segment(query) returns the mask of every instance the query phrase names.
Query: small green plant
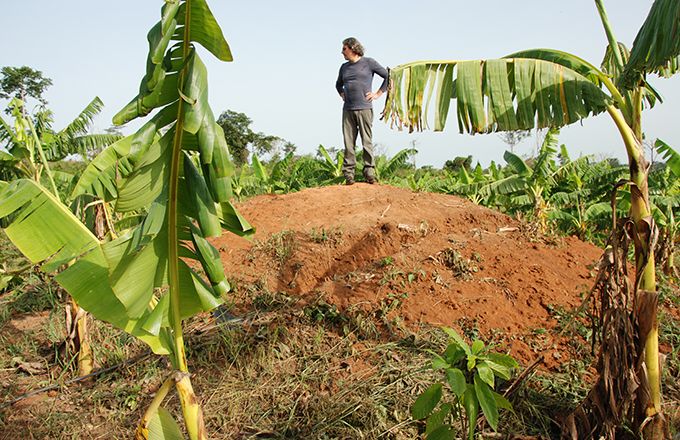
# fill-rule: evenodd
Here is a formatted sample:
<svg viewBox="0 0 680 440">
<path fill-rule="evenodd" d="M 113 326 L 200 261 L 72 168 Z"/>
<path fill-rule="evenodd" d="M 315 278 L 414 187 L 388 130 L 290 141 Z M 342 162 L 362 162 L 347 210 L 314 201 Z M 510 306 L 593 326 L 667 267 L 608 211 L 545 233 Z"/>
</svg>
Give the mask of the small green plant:
<svg viewBox="0 0 680 440">
<path fill-rule="evenodd" d="M 378 262 L 379 267 L 386 267 L 392 265 L 394 262 L 394 258 L 391 256 L 387 256 L 383 258 Z"/>
<path fill-rule="evenodd" d="M 310 238 L 313 242 L 321 244 L 336 245 L 341 243 L 343 234 L 342 230 L 335 228 L 328 229 L 324 228 L 319 229 L 313 228 L 310 232 Z"/>
<path fill-rule="evenodd" d="M 442 356 L 435 354 L 432 364 L 433 369 L 443 371 L 446 379 L 444 383 L 438 382 L 427 388 L 417 399 L 411 409 L 411 416 L 417 420 L 426 420 L 426 439 L 431 440 L 455 439 L 456 430 L 450 421 L 457 419 L 462 432 L 467 431 L 469 440 L 473 440 L 480 409 L 491 427 L 497 431 L 499 419 L 499 408 L 512 410 L 512 406 L 506 398 L 494 391 L 497 377 L 506 380 L 510 379 L 512 370 L 518 367 L 517 362 L 508 355 L 493 352 L 480 340 L 474 340 L 471 346 L 456 332 L 448 327 L 443 329 L 449 336 L 449 343 Z M 443 400 L 443 391 L 447 384 L 451 393 L 450 399 Z"/>
<path fill-rule="evenodd" d="M 424 270 L 415 268 L 413 270 L 407 274 L 407 278 L 408 284 L 410 284 L 414 282 L 426 279 L 427 275 L 427 274 Z"/>
<path fill-rule="evenodd" d="M 315 304 L 304 308 L 304 315 L 314 323 L 327 322 L 333 324 L 339 324 L 346 320 L 346 319 L 334 304 L 329 304 L 322 300 L 320 300 Z"/>
<path fill-rule="evenodd" d="M 405 292 L 400 294 L 393 293 L 389 293 L 385 298 L 381 300 L 380 305 L 380 311 L 382 316 L 386 316 L 391 312 L 401 307 L 404 300 L 408 298 L 409 294 Z"/>
<path fill-rule="evenodd" d="M 404 276 L 404 272 L 397 267 L 393 266 L 384 272 L 383 276 L 379 281 L 379 285 L 383 286 L 387 284 L 395 282 L 400 279 Z M 400 284 L 403 286 L 403 280 Z"/>
</svg>

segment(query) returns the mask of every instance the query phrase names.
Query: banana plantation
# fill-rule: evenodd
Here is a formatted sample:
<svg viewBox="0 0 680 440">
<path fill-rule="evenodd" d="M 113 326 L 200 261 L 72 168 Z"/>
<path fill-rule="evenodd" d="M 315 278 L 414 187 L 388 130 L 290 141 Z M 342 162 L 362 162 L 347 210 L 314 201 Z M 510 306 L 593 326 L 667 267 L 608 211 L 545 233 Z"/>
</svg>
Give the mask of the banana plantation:
<svg viewBox="0 0 680 440">
<path fill-rule="evenodd" d="M 298 154 L 289 142 L 281 155 L 265 148 L 283 139 L 252 133 L 237 141 L 223 123 L 228 118 L 249 124 L 249 118 L 227 110 L 221 117 L 208 101 L 208 70 L 202 56 L 233 62 L 231 49 L 206 0 L 166 0 L 160 3 L 160 18 L 147 34 L 148 53 L 138 89 L 112 119 L 116 127 L 137 120 L 139 129 L 128 135 L 115 128 L 93 135 L 93 121 L 105 106 L 97 96 L 62 129 L 41 94 L 53 82 L 30 68 L 3 67 L 2 96 L 7 102 L 0 120 L 0 382 L 0 439 L 36 438 L 235 439 L 549 439 L 671 439 L 680 434 L 680 273 L 676 265 L 680 228 L 680 146 L 645 137 L 641 113 L 663 103 L 652 82 L 675 75 L 680 57 L 680 3 L 676 0 L 656 0 L 630 48 L 617 40 L 602 0 L 593 2 L 608 42 L 599 66 L 570 53 L 547 49 L 527 49 L 497 59 L 405 61 L 389 71 L 390 86 L 380 119 L 395 129 L 447 131 L 454 118 L 461 133 L 475 134 L 520 133 L 536 138 L 536 152 L 528 156 L 509 151 L 485 167 L 476 157 L 454 157 L 442 168 L 415 166 L 415 147 L 376 157 L 376 185 L 362 182 L 362 162 L 357 163 L 355 186 L 343 186 L 344 149 L 320 144 L 313 154 Z M 560 139 L 560 127 L 606 112 L 629 162 L 573 153 Z"/>
</svg>

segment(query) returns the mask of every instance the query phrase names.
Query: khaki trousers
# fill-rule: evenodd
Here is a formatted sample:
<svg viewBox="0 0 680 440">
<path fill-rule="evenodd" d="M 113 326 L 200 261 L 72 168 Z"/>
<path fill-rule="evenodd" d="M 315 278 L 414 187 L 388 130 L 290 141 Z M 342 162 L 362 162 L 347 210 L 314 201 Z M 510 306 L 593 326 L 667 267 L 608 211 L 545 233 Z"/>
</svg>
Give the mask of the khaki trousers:
<svg viewBox="0 0 680 440">
<path fill-rule="evenodd" d="M 345 150 L 342 172 L 346 179 L 354 179 L 356 161 L 355 154 L 357 135 L 360 134 L 363 148 L 363 154 L 364 168 L 363 173 L 366 178 L 371 177 L 375 177 L 375 163 L 372 142 L 372 133 L 373 109 L 363 109 L 361 110 L 343 110 L 342 125 Z"/>
</svg>

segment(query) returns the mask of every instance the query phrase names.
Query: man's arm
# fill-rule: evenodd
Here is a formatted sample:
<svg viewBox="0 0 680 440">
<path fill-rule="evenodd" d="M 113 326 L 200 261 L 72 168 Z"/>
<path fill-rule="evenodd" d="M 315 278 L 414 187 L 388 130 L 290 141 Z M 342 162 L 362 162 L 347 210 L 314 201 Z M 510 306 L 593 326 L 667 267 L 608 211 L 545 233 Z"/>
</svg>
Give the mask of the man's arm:
<svg viewBox="0 0 680 440">
<path fill-rule="evenodd" d="M 383 67 L 376 61 L 370 57 L 369 61 L 369 65 L 372 72 L 382 77 L 383 81 L 379 89 L 375 92 L 370 92 L 366 94 L 366 98 L 370 101 L 373 101 L 379 98 L 383 93 L 387 91 L 388 81 L 388 71 Z"/>
<path fill-rule="evenodd" d="M 345 99 L 344 93 L 344 89 L 343 85 L 344 85 L 342 78 L 342 68 L 341 66 L 336 83 L 336 89 L 338 93 L 344 101 Z"/>
</svg>

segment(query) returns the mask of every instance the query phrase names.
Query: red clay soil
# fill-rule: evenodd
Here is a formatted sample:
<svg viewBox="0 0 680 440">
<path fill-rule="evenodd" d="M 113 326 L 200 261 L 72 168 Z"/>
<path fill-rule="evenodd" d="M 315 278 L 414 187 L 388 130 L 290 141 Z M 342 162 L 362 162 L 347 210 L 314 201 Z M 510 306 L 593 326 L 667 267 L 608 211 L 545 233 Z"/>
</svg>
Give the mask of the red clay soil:
<svg viewBox="0 0 680 440">
<path fill-rule="evenodd" d="M 590 269 L 601 255 L 601 249 L 572 237 L 546 242 L 527 232 L 527 226 L 508 216 L 451 195 L 413 192 L 389 186 L 358 183 L 352 186 L 337 186 L 309 189 L 297 193 L 259 196 L 236 205 L 240 213 L 258 229 L 252 242 L 228 233 L 215 240 L 228 276 L 239 286 L 257 282 L 272 292 L 283 292 L 309 303 L 319 298 L 342 309 L 376 310 L 398 300 L 400 305 L 394 310 L 408 327 L 414 328 L 423 323 L 460 329 L 473 323 L 482 334 L 545 335 L 537 351 L 535 344 L 519 337 L 508 339 L 511 353 L 525 363 L 544 353 L 548 369 L 560 361 L 563 341 L 552 341 L 548 331 L 557 323 L 551 311 L 561 308 L 571 310 L 579 306 L 594 280 L 594 270 Z M 268 246 L 273 234 L 287 233 L 293 250 L 290 255 L 277 258 Z"/>
</svg>

